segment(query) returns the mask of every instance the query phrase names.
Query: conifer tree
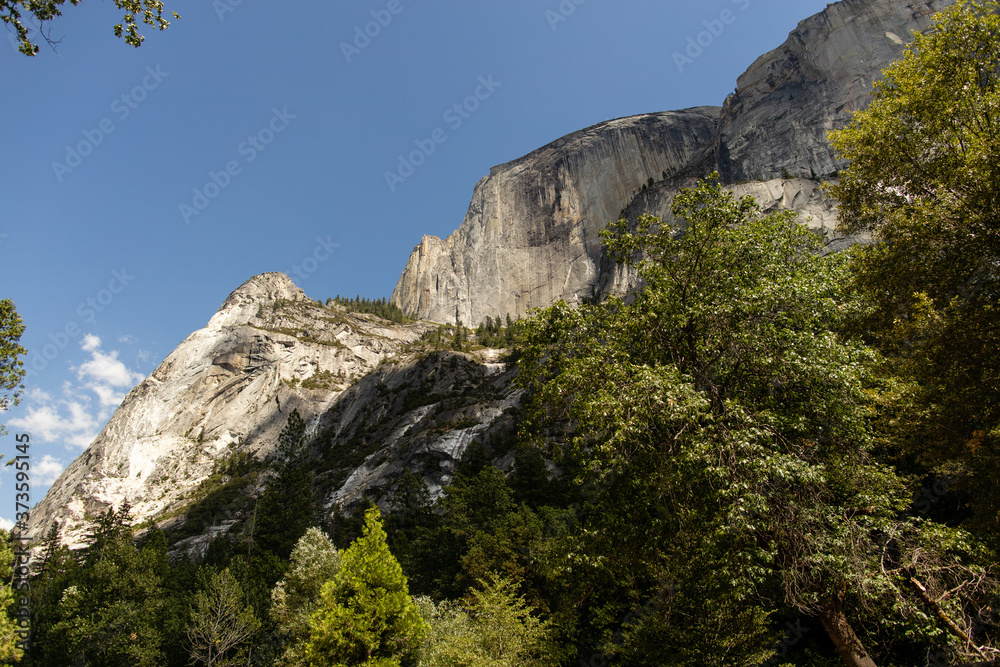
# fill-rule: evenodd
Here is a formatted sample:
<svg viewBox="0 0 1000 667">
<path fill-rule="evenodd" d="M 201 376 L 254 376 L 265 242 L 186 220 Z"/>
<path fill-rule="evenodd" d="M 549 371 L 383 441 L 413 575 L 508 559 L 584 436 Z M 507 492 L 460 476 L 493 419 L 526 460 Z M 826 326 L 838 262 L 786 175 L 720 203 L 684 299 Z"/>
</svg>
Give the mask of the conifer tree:
<svg viewBox="0 0 1000 667">
<path fill-rule="evenodd" d="M 333 665 L 376 667 L 405 667 L 415 664 L 418 650 L 426 632 L 425 625 L 408 593 L 407 581 L 399 564 L 390 552 L 377 507 L 366 511 L 363 535 L 344 551 L 340 568 L 333 580 L 322 586 L 322 606 L 310 619 L 310 639 L 306 647 L 306 655 L 312 667 L 326 667 Z"/>
</svg>

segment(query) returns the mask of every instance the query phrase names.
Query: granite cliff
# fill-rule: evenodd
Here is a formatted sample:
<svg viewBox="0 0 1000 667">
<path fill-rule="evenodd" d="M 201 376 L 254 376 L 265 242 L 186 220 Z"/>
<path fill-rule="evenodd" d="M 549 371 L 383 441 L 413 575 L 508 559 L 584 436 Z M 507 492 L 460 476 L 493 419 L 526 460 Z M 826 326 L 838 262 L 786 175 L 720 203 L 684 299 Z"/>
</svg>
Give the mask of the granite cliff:
<svg viewBox="0 0 1000 667">
<path fill-rule="evenodd" d="M 839 167 L 825 133 L 847 123 L 851 112 L 865 106 L 874 80 L 883 68 L 899 57 L 912 32 L 929 28 L 932 14 L 951 4 L 951 0 L 844 0 L 801 22 L 782 45 L 757 59 L 738 80 L 736 90 L 721 106 L 635 116 L 602 123 L 564 137 L 524 157 L 496 167 L 476 185 L 468 212 L 458 229 L 444 240 L 426 235 L 412 253 L 394 291 L 392 300 L 405 311 L 431 321 L 477 324 L 489 316 L 519 315 L 561 299 L 574 303 L 594 292 L 627 290 L 632 278 L 619 272 L 603 254 L 596 233 L 623 212 L 665 214 L 674 193 L 714 170 L 739 191 L 761 196 L 766 208 L 790 208 L 812 217 L 811 227 L 832 231 L 836 210 L 817 193 L 817 182 L 835 177 Z"/>
<path fill-rule="evenodd" d="M 337 306 L 327 307 L 310 300 L 282 273 L 256 275 L 233 292 L 204 328 L 188 336 L 153 373 L 131 391 L 90 447 L 62 473 L 31 515 L 29 527 L 34 534 L 47 529 L 53 521 L 59 521 L 65 542 L 78 545 L 90 516 L 128 500 L 137 519 L 157 516 L 176 505 L 212 472 L 215 463 L 232 451 L 248 450 L 262 457 L 273 447 L 290 411 L 296 409 L 312 425 L 342 391 L 425 332 L 427 325 L 393 327 L 377 319 L 350 315 Z"/>
</svg>

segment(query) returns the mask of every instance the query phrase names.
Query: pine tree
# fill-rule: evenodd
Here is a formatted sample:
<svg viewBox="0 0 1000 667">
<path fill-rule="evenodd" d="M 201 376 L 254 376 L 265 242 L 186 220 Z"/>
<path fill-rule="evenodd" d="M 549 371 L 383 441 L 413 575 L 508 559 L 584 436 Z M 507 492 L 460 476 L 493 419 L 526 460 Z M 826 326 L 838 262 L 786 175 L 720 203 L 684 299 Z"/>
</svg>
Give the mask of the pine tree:
<svg viewBox="0 0 1000 667">
<path fill-rule="evenodd" d="M 426 633 L 426 627 L 409 595 L 407 581 L 399 564 L 390 552 L 377 507 L 366 511 L 364 534 L 343 553 L 341 567 L 334 579 L 323 586 L 321 608 L 310 618 L 311 631 L 306 650 L 307 658 L 314 667 L 333 665 L 379 667 L 415 665 L 418 650 Z"/>
</svg>

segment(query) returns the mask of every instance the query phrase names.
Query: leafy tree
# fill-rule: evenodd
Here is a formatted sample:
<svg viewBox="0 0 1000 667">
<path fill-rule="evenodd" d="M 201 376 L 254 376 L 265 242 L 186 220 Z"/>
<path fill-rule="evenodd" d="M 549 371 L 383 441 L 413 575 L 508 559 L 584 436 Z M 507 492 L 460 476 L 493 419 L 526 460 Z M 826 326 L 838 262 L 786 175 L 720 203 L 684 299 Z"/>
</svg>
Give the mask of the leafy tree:
<svg viewBox="0 0 1000 667">
<path fill-rule="evenodd" d="M 398 563 L 390 552 L 378 510 L 373 508 L 366 512 L 364 534 L 342 554 L 341 568 L 333 579 L 322 586 L 322 607 L 310 619 L 311 631 L 305 654 L 313 667 L 326 667 L 330 665 L 381 667 L 413 665 L 426 631 L 425 625 L 408 593 L 407 582 Z"/>
<path fill-rule="evenodd" d="M 25 374 L 21 358 L 28 352 L 18 342 L 25 329 L 23 322 L 11 300 L 4 299 L 0 301 L 0 412 L 6 412 L 9 408 L 19 404 L 24 387 L 22 381 Z M 5 426 L 0 423 L 0 436 L 7 433 Z"/>
<path fill-rule="evenodd" d="M 903 616 L 901 633 L 930 644 L 949 641 L 928 617 L 924 603 L 908 589 L 907 576 L 944 585 L 949 558 L 956 578 L 970 583 L 982 580 L 974 549 L 962 535 L 902 517 L 910 497 L 902 480 L 871 457 L 872 440 L 868 425 L 874 357 L 858 339 L 840 335 L 846 318 L 862 309 L 862 301 L 843 289 L 849 275 L 845 256 L 821 256 L 822 241 L 785 213 L 765 215 L 750 197 L 738 200 L 705 181 L 674 198 L 675 228 L 645 215 L 633 229 L 624 219 L 612 224 L 603 239 L 616 260 L 636 267 L 646 287 L 628 304 L 616 299 L 574 310 L 561 303 L 541 312 L 527 327 L 519 382 L 530 391 L 526 434 L 579 454 L 607 491 L 562 571 L 608 588 L 624 587 L 635 606 L 652 597 L 663 600 L 653 612 L 623 631 L 631 640 L 603 648 L 635 665 L 662 664 L 667 653 L 671 664 L 750 664 L 765 661 L 782 635 L 771 619 L 778 600 L 790 610 L 818 618 L 847 665 L 874 665 L 864 639 L 892 643 L 893 637 L 858 634 L 859 619 L 895 611 Z M 978 608 L 974 595 L 955 601 L 949 611 L 969 627 Z M 680 582 L 668 596 L 668 582 Z"/>
<path fill-rule="evenodd" d="M 0 21 L 13 28 L 19 42 L 19 51 L 29 56 L 34 56 L 39 50 L 38 45 L 32 42 L 29 33 L 29 28 L 22 23 L 22 11 L 42 26 L 42 35 L 49 44 L 55 43 L 45 34 L 45 26 L 50 21 L 61 14 L 61 9 L 66 0 L 0 0 Z M 159 0 L 114 0 L 116 7 L 125 11 L 122 22 L 114 26 L 114 34 L 133 47 L 139 47 L 145 38 L 140 34 L 136 17 L 141 17 L 141 22 L 154 27 L 161 31 L 169 27 L 169 22 L 163 18 L 163 2 Z M 69 0 L 72 5 L 77 5 L 82 0 Z M 180 18 L 176 12 L 172 12 L 173 18 Z"/>
<path fill-rule="evenodd" d="M 856 287 L 876 308 L 861 323 L 891 360 L 890 370 L 902 379 L 884 413 L 888 440 L 924 465 L 962 480 L 956 488 L 971 494 L 982 535 L 1000 535 L 1000 492 L 995 482 L 1000 470 L 1000 192 L 1000 119 L 996 115 L 1000 92 L 1000 3 L 962 0 L 936 17 L 936 29 L 916 36 L 901 60 L 886 69 L 867 110 L 856 113 L 849 127 L 831 134 L 832 143 L 849 164 L 829 191 L 840 200 L 841 226 L 848 233 L 869 232 L 876 243 L 855 255 Z"/>
<path fill-rule="evenodd" d="M 465 608 L 447 602 L 437 605 L 427 599 L 420 600 L 421 611 L 430 630 L 421 665 L 428 667 L 530 667 L 551 664 L 544 650 L 551 623 L 539 619 L 534 608 L 519 594 L 514 580 L 491 573 L 470 594 Z"/>
<path fill-rule="evenodd" d="M 322 585 L 333 579 L 340 568 L 341 557 L 331 540 L 318 528 L 312 527 L 298 540 L 291 554 L 291 564 L 283 580 L 278 583 L 272 592 L 271 618 L 285 636 L 285 649 L 281 659 L 286 667 L 309 667 L 304 653 L 310 630 L 309 617 L 318 609 Z"/>
<path fill-rule="evenodd" d="M 246 663 L 246 645 L 261 625 L 251 607 L 247 605 L 239 581 L 226 569 L 220 573 L 212 572 L 205 583 L 204 588 L 195 595 L 191 610 L 191 622 L 187 631 L 191 661 L 211 667 L 233 667 Z"/>
<path fill-rule="evenodd" d="M 22 638 L 17 634 L 18 622 L 11 616 L 12 608 L 16 600 L 27 592 L 19 594 L 13 590 L 11 582 L 13 578 L 14 552 L 12 546 L 11 533 L 4 529 L 0 529 L 0 664 L 6 665 L 20 661 L 24 651 L 18 646 Z"/>
</svg>

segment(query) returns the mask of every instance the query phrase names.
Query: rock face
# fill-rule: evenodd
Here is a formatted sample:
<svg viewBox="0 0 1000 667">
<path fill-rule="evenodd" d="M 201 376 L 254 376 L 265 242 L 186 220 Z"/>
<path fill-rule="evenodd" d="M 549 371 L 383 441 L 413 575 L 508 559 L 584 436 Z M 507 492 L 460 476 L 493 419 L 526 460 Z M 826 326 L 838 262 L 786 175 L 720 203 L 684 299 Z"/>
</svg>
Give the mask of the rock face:
<svg viewBox="0 0 1000 667">
<path fill-rule="evenodd" d="M 128 500 L 138 521 L 177 507 L 183 497 L 209 475 L 216 461 L 231 452 L 246 450 L 263 455 L 274 445 L 291 409 L 297 409 L 315 431 L 317 419 L 355 379 L 359 379 L 428 330 L 426 325 L 394 327 L 376 318 L 347 314 L 340 306 L 325 307 L 308 299 L 283 273 L 257 275 L 233 292 L 205 327 L 186 338 L 149 377 L 133 389 L 91 446 L 63 472 L 30 516 L 29 531 L 36 536 L 46 531 L 53 521 L 59 521 L 65 543 L 79 545 L 86 517 Z"/>
<path fill-rule="evenodd" d="M 597 234 L 649 182 L 677 176 L 711 164 L 719 107 L 704 107 L 685 111 L 652 114 L 609 121 L 567 136 L 517 160 L 496 167 L 476 185 L 471 205 L 460 228 L 445 240 L 426 235 L 409 259 L 391 299 L 406 312 L 415 313 L 423 319 L 454 324 L 456 318 L 475 327 L 488 315 L 524 315 L 530 308 L 589 295 L 602 252 Z"/>
<path fill-rule="evenodd" d="M 617 270 L 602 253 L 596 232 L 625 210 L 637 215 L 637 205 L 653 196 L 652 214 L 668 210 L 672 193 L 717 169 L 725 183 L 761 182 L 745 189 L 766 196 L 765 207 L 793 208 L 822 219 L 814 226 L 832 229 L 834 207 L 817 201 L 816 180 L 834 177 L 839 167 L 826 140 L 826 132 L 847 123 L 851 112 L 865 105 L 875 77 L 900 54 L 912 31 L 929 28 L 932 13 L 952 4 L 952 0 L 845 0 L 800 23 L 783 45 L 759 58 L 743 75 L 722 108 L 706 107 L 677 112 L 643 115 L 606 122 L 570 135 L 520 159 L 494 168 L 477 186 L 462 225 L 445 240 L 426 235 L 412 253 L 392 296 L 404 311 L 432 321 L 478 324 L 488 316 L 518 316 L 562 298 L 573 303 L 597 290 L 626 290 L 631 278 Z"/>
<path fill-rule="evenodd" d="M 833 177 L 841 167 L 826 140 L 827 131 L 846 125 L 853 111 L 866 107 L 874 81 L 888 64 L 902 56 L 904 44 L 910 41 L 912 31 L 923 31 L 930 27 L 932 14 L 952 4 L 952 0 L 846 0 L 830 5 L 826 10 L 802 21 L 781 46 L 757 59 L 737 81 L 737 90 L 724 103 L 717 141 L 719 171 L 725 181 L 768 180 L 788 176 L 817 179 Z"/>
</svg>

